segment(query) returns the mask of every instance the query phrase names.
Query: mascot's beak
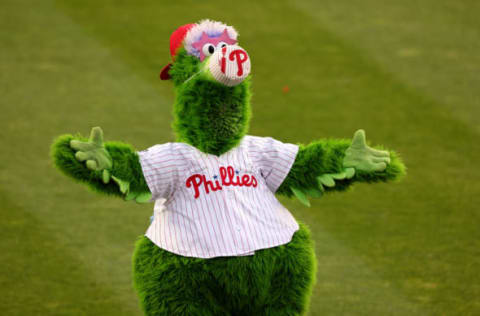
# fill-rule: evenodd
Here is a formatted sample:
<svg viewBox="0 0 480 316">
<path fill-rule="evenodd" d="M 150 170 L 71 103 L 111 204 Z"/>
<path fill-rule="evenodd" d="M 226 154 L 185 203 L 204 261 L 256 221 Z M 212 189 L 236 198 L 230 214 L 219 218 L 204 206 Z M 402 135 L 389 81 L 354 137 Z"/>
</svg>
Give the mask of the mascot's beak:
<svg viewBox="0 0 480 316">
<path fill-rule="evenodd" d="M 160 79 L 163 80 L 167 80 L 171 79 L 170 74 L 169 76 L 169 71 L 172 65 L 171 63 L 170 63 L 163 67 L 160 73 Z"/>
<path fill-rule="evenodd" d="M 217 51 L 208 59 L 208 68 L 213 78 L 217 81 L 227 86 L 234 86 L 239 84 L 250 74 L 251 66 L 250 59 L 246 51 L 242 48 L 236 45 L 228 45 Z"/>
<path fill-rule="evenodd" d="M 239 46 L 235 45 L 227 45 L 218 50 L 208 59 L 204 69 L 208 71 L 215 81 L 227 86 L 234 86 L 239 84 L 250 74 L 251 66 L 250 58 L 245 50 Z M 160 80 L 167 80 L 172 79 L 168 72 L 173 64 L 169 63 L 160 71 Z"/>
</svg>

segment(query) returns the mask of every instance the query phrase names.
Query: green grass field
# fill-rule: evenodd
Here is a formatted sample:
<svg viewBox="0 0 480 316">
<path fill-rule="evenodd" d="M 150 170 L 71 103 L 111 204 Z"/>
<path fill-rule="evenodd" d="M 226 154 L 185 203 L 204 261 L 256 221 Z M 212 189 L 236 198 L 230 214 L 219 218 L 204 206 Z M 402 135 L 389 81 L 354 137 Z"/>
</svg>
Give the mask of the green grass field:
<svg viewBox="0 0 480 316">
<path fill-rule="evenodd" d="M 123 140 L 140 149 L 173 140 L 171 128 L 173 95 L 172 83 L 158 80 L 159 69 L 169 61 L 168 36 L 177 26 L 209 17 L 234 25 L 240 32 L 240 43 L 252 57 L 253 89 L 253 117 L 250 134 L 275 137 L 286 142 L 304 142 L 323 137 L 351 137 L 356 129 L 364 128 L 370 141 L 399 151 L 408 167 L 408 177 L 396 184 L 358 185 L 351 192 L 326 196 L 306 208 L 296 201 L 281 199 L 297 218 L 312 227 L 318 260 L 318 280 L 311 303 L 310 315 L 480 315 L 480 139 L 480 2 L 471 0 L 384 1 L 380 0 L 330 0 L 206 2 L 202 1 L 102 1 L 4 0 L 0 2 L 0 147 L 0 315 L 141 315 L 131 280 L 131 256 L 136 238 L 146 230 L 153 205 L 138 205 L 96 195 L 61 175 L 49 160 L 49 147 L 55 136 L 64 133 L 88 133 L 93 126 L 102 126 L 107 140 Z M 289 93 L 281 93 L 284 86 L 290 87 Z"/>
</svg>

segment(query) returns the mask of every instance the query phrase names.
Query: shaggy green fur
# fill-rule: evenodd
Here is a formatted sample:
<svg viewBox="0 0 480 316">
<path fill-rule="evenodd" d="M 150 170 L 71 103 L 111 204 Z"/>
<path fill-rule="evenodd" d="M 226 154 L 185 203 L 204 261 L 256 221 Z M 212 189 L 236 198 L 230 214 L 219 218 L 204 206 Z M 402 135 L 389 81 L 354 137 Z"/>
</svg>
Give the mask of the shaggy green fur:
<svg viewBox="0 0 480 316">
<path fill-rule="evenodd" d="M 186 50 L 184 48 L 180 48 L 176 56 L 175 57 L 175 61 L 172 65 L 169 71 L 173 84 L 177 87 L 183 84 L 186 80 L 190 78 L 195 74 L 199 72 L 201 68 L 200 65 L 205 63 L 205 60 L 203 63 L 197 58 L 193 56 L 187 54 Z"/>
<path fill-rule="evenodd" d="M 250 117 L 250 98 L 249 77 L 239 85 L 232 87 L 228 87 L 210 79 L 208 75 L 202 70 L 207 60 L 201 64 L 197 58 L 187 55 L 185 49 L 181 49 L 170 71 L 176 89 L 176 99 L 174 107 L 174 122 L 173 126 L 179 141 L 187 143 L 197 148 L 203 152 L 219 156 L 239 144 L 242 137 L 246 134 Z"/>
<path fill-rule="evenodd" d="M 343 161 L 345 156 L 345 152 L 352 142 L 350 140 L 342 139 L 337 140 L 329 139 L 327 140 L 315 141 L 308 145 L 301 145 L 295 161 L 288 175 L 277 191 L 278 194 L 282 194 L 290 197 L 294 195 L 292 188 L 302 189 L 302 191 L 311 192 L 319 187 L 317 177 L 326 174 L 334 174 L 339 173 L 344 170 Z M 390 151 L 390 157 L 391 161 L 384 171 L 374 171 L 368 172 L 356 170 L 353 178 L 349 179 L 336 180 L 334 186 L 323 186 L 324 192 L 339 191 L 344 191 L 354 182 L 367 182 L 367 183 L 392 181 L 399 180 L 405 173 L 405 167 L 400 159 L 395 152 Z M 377 147 L 379 150 L 384 148 Z"/>
<path fill-rule="evenodd" d="M 61 136 L 56 139 L 51 148 L 51 155 L 54 163 L 60 171 L 77 181 L 87 184 L 92 189 L 97 192 L 123 197 L 124 196 L 119 187 L 113 180 L 105 184 L 102 179 L 102 170 L 95 171 L 88 169 L 83 162 L 78 161 L 75 156 L 75 152 L 70 146 L 70 141 L 74 139 L 76 140 L 87 141 L 87 138 L 80 136 L 75 136 L 67 134 Z M 143 176 L 137 153 L 131 146 L 120 142 L 106 142 L 105 147 L 112 158 L 113 164 L 111 174 L 117 178 L 129 182 L 131 192 L 148 193 L 150 192 Z"/>
<path fill-rule="evenodd" d="M 302 315 L 306 313 L 316 273 L 316 262 L 313 244 L 308 227 L 299 222 L 300 230 L 295 233 L 290 243 L 277 247 L 255 251 L 255 256 L 225 257 L 206 259 L 177 256 L 156 246 L 147 237 L 140 237 L 137 243 L 133 261 L 135 287 L 139 295 L 142 307 L 146 315 L 197 315 L 201 316 L 216 315 Z"/>
</svg>

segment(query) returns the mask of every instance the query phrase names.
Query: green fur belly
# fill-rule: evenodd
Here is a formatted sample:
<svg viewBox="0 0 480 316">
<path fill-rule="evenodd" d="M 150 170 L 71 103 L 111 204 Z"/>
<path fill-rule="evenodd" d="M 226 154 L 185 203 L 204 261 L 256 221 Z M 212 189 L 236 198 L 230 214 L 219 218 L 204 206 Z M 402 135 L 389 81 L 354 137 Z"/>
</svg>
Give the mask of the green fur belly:
<svg viewBox="0 0 480 316">
<path fill-rule="evenodd" d="M 285 310 L 285 306 L 295 315 L 300 315 L 306 312 L 308 301 L 315 279 L 316 263 L 313 244 L 307 227 L 300 222 L 300 228 L 294 235 L 290 243 L 281 246 L 256 251 L 254 256 L 224 257 L 208 259 L 185 257 L 173 254 L 156 246 L 145 235 L 138 240 L 134 255 L 134 282 L 146 315 L 217 315 L 260 315 L 276 309 Z"/>
</svg>

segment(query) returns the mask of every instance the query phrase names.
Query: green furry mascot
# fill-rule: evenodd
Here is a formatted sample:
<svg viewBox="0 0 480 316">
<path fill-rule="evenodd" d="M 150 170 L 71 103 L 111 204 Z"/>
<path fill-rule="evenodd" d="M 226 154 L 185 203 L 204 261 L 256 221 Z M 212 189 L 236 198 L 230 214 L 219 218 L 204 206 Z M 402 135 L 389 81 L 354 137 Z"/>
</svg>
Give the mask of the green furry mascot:
<svg viewBox="0 0 480 316">
<path fill-rule="evenodd" d="M 404 174 L 404 166 L 394 153 L 368 147 L 362 130 L 357 131 L 352 140 L 317 140 L 308 145 L 286 144 L 271 138 L 246 135 L 250 116 L 250 59 L 246 51 L 237 45 L 237 33 L 234 28 L 219 22 L 204 20 L 199 23 L 185 25 L 177 29 L 170 38 L 170 49 L 173 61 L 162 70 L 160 79 L 171 79 L 175 87 L 174 126 L 178 142 L 157 145 L 138 153 L 131 145 L 118 142 L 104 142 L 101 128 L 93 128 L 89 139 L 70 135 L 60 136 L 53 145 L 52 153 L 55 164 L 62 172 L 99 192 L 141 202 L 155 201 L 154 216 L 146 234 L 137 241 L 133 260 L 134 282 L 145 315 L 302 315 L 306 313 L 315 279 L 316 263 L 310 232 L 305 225 L 296 221 L 288 210 L 280 204 L 275 195 L 295 196 L 304 204 L 309 204 L 308 197 L 319 197 L 330 191 L 343 191 L 354 182 L 373 182 L 395 180 Z"/>
</svg>

